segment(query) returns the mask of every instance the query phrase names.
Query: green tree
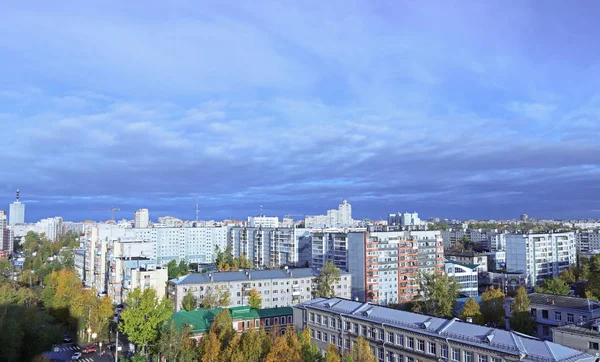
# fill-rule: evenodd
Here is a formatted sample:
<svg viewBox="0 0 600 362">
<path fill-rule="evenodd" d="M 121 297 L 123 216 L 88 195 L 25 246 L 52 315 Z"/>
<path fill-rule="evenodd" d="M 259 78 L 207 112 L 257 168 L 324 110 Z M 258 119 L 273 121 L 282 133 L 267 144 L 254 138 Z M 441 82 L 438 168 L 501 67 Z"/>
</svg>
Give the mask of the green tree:
<svg viewBox="0 0 600 362">
<path fill-rule="evenodd" d="M 179 268 L 177 264 L 176 260 L 172 260 L 167 263 L 168 275 L 168 277 L 169 279 L 173 279 L 177 277 L 179 273 Z"/>
<path fill-rule="evenodd" d="M 8 280 L 12 277 L 12 266 L 10 262 L 7 258 L 0 258 L 0 283 L 4 282 Z"/>
<path fill-rule="evenodd" d="M 249 306 L 253 309 L 260 309 L 262 305 L 262 298 L 257 290 L 255 288 L 251 290 L 249 294 L 248 301 Z"/>
<path fill-rule="evenodd" d="M 534 287 L 534 291 L 538 293 L 552 294 L 565 296 L 570 294 L 570 288 L 563 279 L 559 278 L 550 278 L 544 280 L 540 286 Z"/>
<path fill-rule="evenodd" d="M 322 356 L 320 351 L 317 345 L 311 343 L 310 330 L 306 328 L 299 332 L 298 338 L 301 346 L 301 350 L 302 356 L 304 361 L 309 361 L 311 362 L 316 361 L 320 361 Z"/>
<path fill-rule="evenodd" d="M 221 344 L 221 350 L 225 350 L 226 347 L 232 339 L 235 333 L 236 333 L 233 328 L 233 321 L 228 309 L 224 309 L 216 315 L 211 325 L 210 332 L 214 332 L 217 336 L 218 340 Z"/>
<path fill-rule="evenodd" d="M 483 324 L 484 322 L 483 316 L 480 309 L 480 306 L 474 298 L 469 298 L 466 302 L 461 313 L 460 318 L 465 320 L 469 317 L 471 318 L 473 323 L 478 324 Z"/>
<path fill-rule="evenodd" d="M 372 349 L 369 344 L 368 341 L 361 337 L 359 337 L 354 347 L 351 349 L 350 353 L 353 362 L 378 362 L 374 354 Z"/>
<path fill-rule="evenodd" d="M 530 335 L 534 333 L 535 329 L 535 320 L 532 316 L 530 310 L 530 302 L 526 290 L 522 285 L 517 291 L 516 295 L 511 305 L 511 310 L 510 326 L 513 330 Z"/>
<path fill-rule="evenodd" d="M 217 287 L 207 290 L 205 294 L 201 296 L 201 298 L 198 302 L 202 308 L 207 309 L 212 309 L 220 307 L 229 307 L 230 303 L 230 294 L 228 290 L 224 288 Z"/>
<path fill-rule="evenodd" d="M 437 274 L 425 274 L 421 276 L 419 283 L 421 299 L 417 303 L 423 313 L 446 318 L 451 317 L 453 312 L 455 303 L 460 291 L 461 287 L 460 283 L 453 277 L 441 273 Z"/>
<path fill-rule="evenodd" d="M 172 321 L 170 323 L 161 329 L 157 344 L 157 350 L 160 354 L 160 355 L 165 357 L 167 361 L 177 361 L 180 352 L 184 349 L 185 343 L 191 334 L 191 328 L 188 326 L 184 326 L 181 331 L 175 327 L 175 323 Z"/>
<path fill-rule="evenodd" d="M 156 292 L 153 288 L 146 289 L 142 292 L 140 288 L 135 288 L 128 296 L 126 302 L 127 307 L 121 314 L 123 322 L 119 324 L 119 329 L 128 336 L 129 340 L 139 346 L 152 344 L 157 340 L 159 331 L 165 324 L 173 312 L 173 306 L 171 301 L 165 298 L 160 301 L 157 297 Z"/>
<path fill-rule="evenodd" d="M 253 329 L 250 329 L 242 335 L 241 344 L 241 350 L 245 361 L 250 362 L 261 362 L 266 356 L 266 354 L 263 354 L 263 343 L 261 340 L 261 336 L 258 332 Z M 266 335 L 262 335 L 266 338 Z"/>
<path fill-rule="evenodd" d="M 189 274 L 189 272 L 188 267 L 185 261 L 185 260 L 182 259 L 179 263 L 178 266 L 178 276 L 181 276 Z"/>
<path fill-rule="evenodd" d="M 318 283 L 317 289 L 315 297 L 320 298 L 331 298 L 335 297 L 334 283 L 339 282 L 341 273 L 339 268 L 335 267 L 334 263 L 331 261 L 327 261 L 321 271 L 317 281 Z"/>
<path fill-rule="evenodd" d="M 576 282 L 578 278 L 577 279 L 578 270 L 574 270 L 576 269 L 576 267 L 572 267 L 574 268 L 565 269 L 559 274 L 559 278 L 567 284 L 572 284 Z"/>
<path fill-rule="evenodd" d="M 481 311 L 484 317 L 485 321 L 493 326 L 498 327 L 504 327 L 505 321 L 505 313 L 504 306 L 505 296 L 503 292 L 499 289 L 495 288 L 488 288 L 482 295 Z"/>
<path fill-rule="evenodd" d="M 182 301 L 182 306 L 184 310 L 189 311 L 196 310 L 197 306 L 197 300 L 189 290 L 188 292 L 184 297 Z"/>
<path fill-rule="evenodd" d="M 203 340 L 202 355 L 201 362 L 219 362 L 219 357 L 221 350 L 221 346 L 215 332 L 211 331 Z"/>
</svg>

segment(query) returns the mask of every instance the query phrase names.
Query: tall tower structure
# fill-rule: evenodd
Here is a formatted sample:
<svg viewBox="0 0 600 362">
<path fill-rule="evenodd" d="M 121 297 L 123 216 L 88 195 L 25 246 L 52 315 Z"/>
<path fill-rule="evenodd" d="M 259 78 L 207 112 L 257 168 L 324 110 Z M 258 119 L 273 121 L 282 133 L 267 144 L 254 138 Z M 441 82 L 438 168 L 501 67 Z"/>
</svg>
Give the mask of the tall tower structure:
<svg viewBox="0 0 600 362">
<path fill-rule="evenodd" d="M 20 196 L 20 192 L 18 189 L 16 192 L 16 201 L 10 204 L 9 215 L 9 225 L 23 224 L 25 217 L 25 205 L 19 201 Z"/>
<path fill-rule="evenodd" d="M 138 228 L 148 228 L 149 224 L 149 213 L 148 209 L 140 209 L 135 212 L 135 227 Z"/>
</svg>

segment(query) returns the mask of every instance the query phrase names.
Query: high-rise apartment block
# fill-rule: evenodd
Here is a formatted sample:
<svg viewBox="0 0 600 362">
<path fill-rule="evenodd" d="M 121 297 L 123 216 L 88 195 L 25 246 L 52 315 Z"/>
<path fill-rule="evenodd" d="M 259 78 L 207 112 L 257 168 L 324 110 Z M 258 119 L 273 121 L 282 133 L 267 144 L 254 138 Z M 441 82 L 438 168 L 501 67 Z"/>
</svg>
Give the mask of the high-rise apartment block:
<svg viewBox="0 0 600 362">
<path fill-rule="evenodd" d="M 348 270 L 353 276 L 352 283 L 352 297 L 360 300 L 379 304 L 400 303 L 411 301 L 417 297 L 419 288 L 419 276 L 425 274 L 432 274 L 438 272 L 444 272 L 444 249 L 439 231 L 410 231 L 378 232 L 360 231 L 362 232 L 348 232 L 347 257 Z"/>
<path fill-rule="evenodd" d="M 600 230 L 596 230 L 594 231 L 584 231 L 576 233 L 576 247 L 579 252 L 585 254 L 593 252 L 600 249 Z"/>
<path fill-rule="evenodd" d="M 147 209 L 137 209 L 135 213 L 135 228 L 147 228 L 149 225 L 149 210 Z"/>
<path fill-rule="evenodd" d="M 311 236 L 311 249 L 312 251 L 311 266 L 319 268 L 323 267 L 327 261 L 331 261 L 334 265 L 342 270 L 348 270 L 348 232 L 338 229 L 324 229 L 320 230 L 312 230 L 310 234 Z"/>
<path fill-rule="evenodd" d="M 346 201 L 348 200 L 343 200 L 342 204 L 340 204 L 337 210 L 334 209 L 328 210 L 326 215 L 307 216 L 305 219 L 305 228 L 349 228 L 354 225 L 354 221 L 352 218 L 352 211 L 351 204 Z"/>
<path fill-rule="evenodd" d="M 248 227 L 253 227 L 260 228 L 258 227 L 269 228 L 278 228 L 279 226 L 279 218 L 277 217 L 270 217 L 264 216 L 260 216 L 252 217 L 248 217 Z"/>
<path fill-rule="evenodd" d="M 12 225 L 23 224 L 25 219 L 25 205 L 19 201 L 20 196 L 20 192 L 21 191 L 17 190 L 16 195 L 16 201 L 10 204 L 9 215 L 9 224 Z"/>
<path fill-rule="evenodd" d="M 404 227 L 419 227 L 421 224 L 421 220 L 416 212 L 409 213 L 409 212 L 402 213 L 399 212 L 395 214 L 388 214 L 388 225 L 398 225 Z"/>
<path fill-rule="evenodd" d="M 232 245 L 232 252 L 235 257 L 245 256 L 253 262 L 254 266 L 261 267 L 277 267 L 285 265 L 289 266 L 298 264 L 298 239 L 304 229 L 287 228 L 249 227 L 231 227 L 228 232 L 228 245 Z"/>
<path fill-rule="evenodd" d="M 6 257 L 12 253 L 13 249 L 12 241 L 10 235 L 10 231 L 8 228 L 7 217 L 4 211 L 0 211 L 0 258 Z"/>
<path fill-rule="evenodd" d="M 534 286 L 540 283 L 547 278 L 557 277 L 561 271 L 568 268 L 576 262 L 575 232 L 563 232 L 562 233 L 528 234 L 506 234 L 506 265 L 507 271 L 514 272 L 525 272 L 528 276 L 528 286 Z"/>
</svg>

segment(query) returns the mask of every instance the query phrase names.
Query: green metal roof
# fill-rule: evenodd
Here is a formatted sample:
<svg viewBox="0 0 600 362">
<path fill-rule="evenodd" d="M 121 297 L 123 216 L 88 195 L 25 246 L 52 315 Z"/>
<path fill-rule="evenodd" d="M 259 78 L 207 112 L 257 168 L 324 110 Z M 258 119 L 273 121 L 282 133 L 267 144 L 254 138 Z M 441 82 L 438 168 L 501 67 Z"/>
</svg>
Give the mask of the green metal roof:
<svg viewBox="0 0 600 362">
<path fill-rule="evenodd" d="M 217 314 L 225 308 L 216 308 L 214 309 L 199 309 L 192 311 L 188 311 L 182 310 L 172 314 L 170 320 L 174 321 L 176 328 L 181 329 L 183 325 L 188 325 L 192 327 L 192 332 L 196 334 L 205 332 L 210 329 L 212 322 Z M 233 307 L 228 309 L 233 321 L 248 320 L 288 315 L 293 315 L 293 307 L 284 307 L 260 309 L 252 309 L 248 306 L 241 306 L 239 307 Z"/>
</svg>

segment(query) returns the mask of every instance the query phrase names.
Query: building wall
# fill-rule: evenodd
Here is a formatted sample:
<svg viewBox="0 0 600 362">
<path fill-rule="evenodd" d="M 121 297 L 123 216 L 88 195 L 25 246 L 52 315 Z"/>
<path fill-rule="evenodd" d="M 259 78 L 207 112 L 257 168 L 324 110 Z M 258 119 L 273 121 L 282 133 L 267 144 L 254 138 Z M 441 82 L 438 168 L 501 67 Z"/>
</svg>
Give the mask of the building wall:
<svg viewBox="0 0 600 362">
<path fill-rule="evenodd" d="M 552 338 L 553 342 L 561 345 L 587 353 L 593 355 L 600 353 L 600 331 L 595 335 L 577 333 L 573 333 L 565 330 L 554 328 L 552 331 Z"/>
<path fill-rule="evenodd" d="M 147 209 L 140 209 L 135 212 L 135 227 L 138 228 L 147 228 L 149 225 L 149 210 Z"/>
<path fill-rule="evenodd" d="M 284 228 L 264 228 L 231 227 L 228 232 L 228 245 L 232 245 L 232 251 L 235 257 L 239 257 L 243 255 L 252 260 L 255 266 L 269 267 L 292 266 L 298 264 L 298 235 L 305 235 L 304 229 Z"/>
<path fill-rule="evenodd" d="M 23 224 L 25 221 L 24 222 L 25 216 L 25 205 L 22 203 L 18 201 L 15 202 L 10 204 L 9 209 L 9 225 Z"/>
<path fill-rule="evenodd" d="M 312 260 L 311 265 L 314 267 L 320 268 L 324 266 L 327 261 L 332 261 L 334 265 L 342 270 L 347 271 L 348 269 L 347 259 L 348 241 L 348 233 L 339 229 L 325 229 L 323 230 L 315 230 L 311 231 L 312 247 Z"/>
<path fill-rule="evenodd" d="M 461 285 L 461 293 L 469 297 L 474 297 L 478 296 L 478 270 L 475 268 L 471 269 L 463 265 L 457 264 L 450 262 L 445 262 L 445 271 L 447 275 L 454 277 L 458 280 Z"/>
</svg>

